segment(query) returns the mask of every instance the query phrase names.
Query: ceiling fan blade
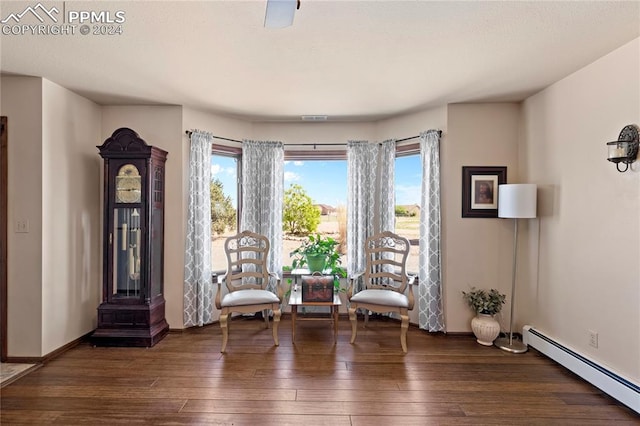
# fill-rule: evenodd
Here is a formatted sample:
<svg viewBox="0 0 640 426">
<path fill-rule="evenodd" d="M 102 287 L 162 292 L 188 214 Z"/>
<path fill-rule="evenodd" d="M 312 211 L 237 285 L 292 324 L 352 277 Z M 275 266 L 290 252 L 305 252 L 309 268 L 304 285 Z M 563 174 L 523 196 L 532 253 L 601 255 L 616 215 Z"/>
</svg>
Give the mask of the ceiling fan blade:
<svg viewBox="0 0 640 426">
<path fill-rule="evenodd" d="M 265 16 L 264 27 L 269 28 L 284 28 L 292 25 L 294 18 L 295 11 L 299 6 L 298 0 L 267 0 L 267 3 Z"/>
</svg>

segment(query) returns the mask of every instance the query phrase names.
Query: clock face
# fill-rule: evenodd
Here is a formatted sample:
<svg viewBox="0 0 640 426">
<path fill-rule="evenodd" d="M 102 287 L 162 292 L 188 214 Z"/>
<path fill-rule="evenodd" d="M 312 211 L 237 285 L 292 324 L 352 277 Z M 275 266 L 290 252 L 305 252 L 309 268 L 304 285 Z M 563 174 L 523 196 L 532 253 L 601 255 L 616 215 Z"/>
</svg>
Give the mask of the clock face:
<svg viewBox="0 0 640 426">
<path fill-rule="evenodd" d="M 119 169 L 118 174 L 115 179 L 116 189 L 116 203 L 139 203 L 141 200 L 141 178 L 138 170 L 133 164 L 126 164 Z"/>
</svg>

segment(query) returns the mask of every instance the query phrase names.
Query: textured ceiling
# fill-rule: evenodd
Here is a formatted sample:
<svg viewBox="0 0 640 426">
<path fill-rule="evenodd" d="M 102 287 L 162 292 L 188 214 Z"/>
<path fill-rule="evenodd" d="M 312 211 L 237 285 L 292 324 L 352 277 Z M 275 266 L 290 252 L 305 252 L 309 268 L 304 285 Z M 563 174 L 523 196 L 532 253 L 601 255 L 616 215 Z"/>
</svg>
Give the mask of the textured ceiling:
<svg viewBox="0 0 640 426">
<path fill-rule="evenodd" d="M 449 103 L 483 101 L 518 101 L 577 70 L 640 35 L 640 1 L 615 2 L 607 1 L 525 2 L 347 1 L 303 0 L 291 27 L 283 29 L 263 28 L 266 1 L 42 2 L 45 7 L 57 6 L 61 11 L 94 11 L 125 12 L 121 35 L 81 35 L 78 28 L 74 35 L 1 35 L 1 70 L 6 73 L 42 76 L 101 104 L 175 104 L 255 120 L 299 120 L 301 115 L 328 115 L 331 120 L 373 120 Z M 0 15 L 4 18 L 38 2 L 1 2 Z M 39 23 L 31 16 L 23 16 L 23 22 Z"/>
</svg>

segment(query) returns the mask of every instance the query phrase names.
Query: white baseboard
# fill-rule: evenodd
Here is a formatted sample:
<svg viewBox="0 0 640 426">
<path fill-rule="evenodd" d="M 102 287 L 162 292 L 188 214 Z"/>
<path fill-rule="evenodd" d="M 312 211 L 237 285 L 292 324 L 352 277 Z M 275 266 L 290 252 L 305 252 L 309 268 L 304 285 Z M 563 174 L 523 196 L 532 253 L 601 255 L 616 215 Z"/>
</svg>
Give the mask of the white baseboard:
<svg viewBox="0 0 640 426">
<path fill-rule="evenodd" d="M 640 386 L 599 365 L 593 361 L 546 336 L 531 326 L 523 326 L 523 342 L 532 347 L 571 371 L 628 407 L 640 414 Z"/>
</svg>

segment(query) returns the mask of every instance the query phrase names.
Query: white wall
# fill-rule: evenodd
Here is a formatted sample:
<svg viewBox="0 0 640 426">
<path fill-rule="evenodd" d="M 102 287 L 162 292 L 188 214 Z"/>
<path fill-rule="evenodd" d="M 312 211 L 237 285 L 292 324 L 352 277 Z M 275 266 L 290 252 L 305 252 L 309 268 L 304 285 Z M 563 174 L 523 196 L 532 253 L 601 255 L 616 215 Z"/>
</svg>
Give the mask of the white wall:
<svg viewBox="0 0 640 426">
<path fill-rule="evenodd" d="M 507 166 L 507 183 L 520 183 L 517 160 L 520 105 L 513 103 L 453 104 L 448 107 L 448 134 L 445 142 L 446 150 L 441 161 L 442 208 L 443 226 L 443 273 L 446 329 L 450 332 L 470 331 L 470 321 L 474 314 L 463 301 L 461 292 L 473 286 L 480 288 L 495 288 L 510 296 L 511 279 L 513 224 L 511 220 L 492 218 L 461 218 L 462 202 L 461 191 L 463 166 Z M 509 329 L 508 304 L 499 318 L 503 331 Z"/>
<path fill-rule="evenodd" d="M 197 110 L 192 108 L 183 107 L 183 130 L 199 130 L 212 133 L 214 135 L 230 139 L 240 140 L 250 138 L 252 134 L 252 123 L 247 121 L 227 117 Z M 216 144 L 240 147 L 238 143 L 215 139 Z M 188 143 L 186 143 L 187 147 L 186 152 L 188 158 Z"/>
<path fill-rule="evenodd" d="M 42 353 L 42 242 L 42 78 L 1 76 L 1 114 L 8 116 L 8 240 L 7 347 L 9 357 L 39 357 Z M 28 221 L 29 233 L 14 233 L 15 225 L 17 220 Z"/>
<path fill-rule="evenodd" d="M 444 141 L 447 136 L 447 115 L 448 109 L 446 105 L 441 107 L 433 108 L 398 117 L 382 120 L 375 123 L 375 138 L 378 142 L 390 139 L 402 139 L 415 136 L 421 132 L 433 129 L 443 131 L 443 136 L 441 142 L 441 156 L 446 153 L 446 142 Z M 410 141 L 410 143 L 418 143 L 417 139 Z"/>
<path fill-rule="evenodd" d="M 91 156 L 100 132 L 100 107 L 93 103 L 45 79 L 25 77 L 2 76 L 2 114 L 8 116 L 9 127 L 8 298 L 8 357 L 39 358 L 94 330 L 96 323 L 96 307 L 100 300 L 100 192 L 97 186 L 100 176 L 97 160 Z M 29 233 L 14 233 L 17 220 L 29 222 Z"/>
<path fill-rule="evenodd" d="M 336 149 L 345 149 L 346 145 L 349 140 L 363 140 L 376 141 L 375 127 L 375 123 L 371 122 L 362 123 L 342 122 L 328 122 L 292 122 L 288 123 L 276 122 L 254 122 L 252 125 L 252 134 L 250 138 L 257 140 L 274 140 L 281 141 L 286 144 L 344 144 L 345 146 L 332 148 Z M 299 150 L 306 149 L 312 149 L 312 147 L 295 147 L 291 149 Z"/>
<path fill-rule="evenodd" d="M 43 78 L 42 83 L 42 309 L 42 355 L 49 353 L 96 328 L 96 308 L 101 300 L 102 278 L 101 274 L 102 252 L 101 203 L 102 195 L 100 188 L 101 160 L 97 153 L 96 145 L 100 138 L 101 112 L 100 106 Z"/>
<path fill-rule="evenodd" d="M 525 101 L 523 109 L 523 168 L 527 170 L 528 180 L 539 185 L 539 228 L 531 230 L 539 234 L 539 258 L 532 252 L 528 261 L 537 267 L 537 272 L 520 293 L 519 304 L 526 307 L 519 316 L 521 323 L 526 322 L 580 353 L 640 384 L 640 163 L 636 162 L 630 171 L 621 174 L 607 160 L 606 141 L 616 140 L 622 128 L 628 124 L 640 125 L 640 39 L 636 39 Z M 599 333 L 598 349 L 589 346 L 588 329 Z"/>
</svg>

